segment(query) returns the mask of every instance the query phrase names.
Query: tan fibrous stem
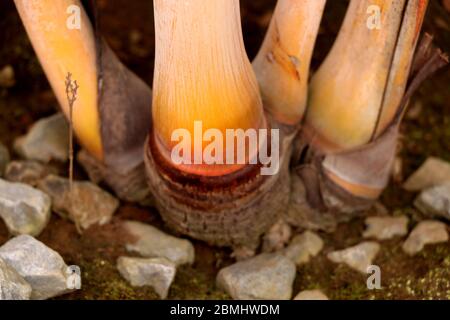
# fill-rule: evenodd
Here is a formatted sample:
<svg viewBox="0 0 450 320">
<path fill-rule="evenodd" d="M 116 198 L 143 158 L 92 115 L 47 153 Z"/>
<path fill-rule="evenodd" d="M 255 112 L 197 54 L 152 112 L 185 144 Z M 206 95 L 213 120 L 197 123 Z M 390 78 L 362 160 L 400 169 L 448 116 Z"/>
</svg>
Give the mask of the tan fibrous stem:
<svg viewBox="0 0 450 320">
<path fill-rule="evenodd" d="M 380 136 L 392 122 L 405 91 L 413 56 L 427 6 L 427 0 L 401 0 L 397 1 L 379 0 L 352 0 L 343 24 L 332 50 L 311 81 L 310 98 L 304 132 L 308 134 L 312 144 L 325 153 L 334 153 L 353 149 L 362 146 Z M 371 22 L 372 17 L 375 21 Z"/>
<path fill-rule="evenodd" d="M 269 111 L 278 121 L 291 125 L 296 125 L 302 120 L 307 102 L 307 86 L 309 79 L 309 71 L 311 58 L 326 0 L 279 0 L 278 2 L 263 44 L 253 63 L 254 68 L 261 90 L 265 109 Z"/>
</svg>

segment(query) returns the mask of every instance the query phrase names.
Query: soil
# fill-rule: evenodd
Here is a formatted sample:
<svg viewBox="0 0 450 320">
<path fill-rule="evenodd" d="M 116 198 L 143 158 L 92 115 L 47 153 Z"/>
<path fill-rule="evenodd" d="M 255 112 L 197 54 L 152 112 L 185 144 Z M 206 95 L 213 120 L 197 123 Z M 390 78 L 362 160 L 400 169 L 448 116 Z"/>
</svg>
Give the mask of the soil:
<svg viewBox="0 0 450 320">
<path fill-rule="evenodd" d="M 319 233 L 325 242 L 325 249 L 307 265 L 299 268 L 294 288 L 294 294 L 301 290 L 320 288 L 332 299 L 450 299 L 450 247 L 448 243 L 428 246 L 416 256 L 410 258 L 400 249 L 404 238 L 382 242 L 382 249 L 375 262 L 382 270 L 382 290 L 367 290 L 365 277 L 344 266 L 331 263 L 326 257 L 327 252 L 360 243 L 364 222 L 360 219 L 340 226 L 334 234 Z M 109 225 L 92 227 L 80 235 L 72 223 L 54 214 L 46 230 L 37 238 L 61 254 L 67 263 L 79 265 L 82 271 L 83 289 L 59 299 L 158 299 L 152 288 L 133 288 L 120 276 L 115 266 L 117 258 L 122 255 L 131 255 L 124 250 L 124 242 L 133 240 L 120 226 L 120 221 L 126 219 L 139 220 L 165 229 L 155 209 L 138 207 L 124 202 Z M 411 109 L 402 126 L 401 157 L 401 169 L 380 200 L 392 215 L 407 214 L 411 220 L 411 228 L 422 216 L 411 206 L 415 195 L 402 190 L 401 181 L 413 172 L 428 156 L 436 156 L 450 162 L 450 69 L 446 68 L 427 81 L 414 96 L 411 102 Z M 11 149 L 14 138 L 26 132 L 28 127 L 38 119 L 54 113 L 57 103 L 28 40 L 12 1 L 0 1 L 0 69 L 6 65 L 14 66 L 16 85 L 8 89 L 0 88 L 0 140 Z M 152 79 L 154 52 L 154 36 L 152 10 L 152 1 L 104 0 L 100 2 L 103 32 L 107 40 L 123 62 L 150 85 Z M 170 290 L 169 299 L 229 299 L 227 295 L 215 287 L 215 275 L 219 269 L 233 262 L 228 249 L 215 248 L 194 240 L 196 252 L 196 260 L 193 266 L 180 267 L 173 285 Z M 265 33 L 275 4 L 275 0 L 244 0 L 242 6 L 244 36 L 249 56 L 254 57 Z M 328 1 L 324 19 L 317 42 L 312 65 L 314 70 L 325 57 L 335 38 L 345 12 L 347 1 Z M 441 1 L 432 0 L 423 29 L 435 35 L 436 42 L 445 52 L 450 52 L 450 13 L 443 8 Z M 9 236 L 5 226 L 0 220 L 0 245 L 7 241 Z M 85 178 L 85 173 L 76 166 L 76 177 Z"/>
</svg>

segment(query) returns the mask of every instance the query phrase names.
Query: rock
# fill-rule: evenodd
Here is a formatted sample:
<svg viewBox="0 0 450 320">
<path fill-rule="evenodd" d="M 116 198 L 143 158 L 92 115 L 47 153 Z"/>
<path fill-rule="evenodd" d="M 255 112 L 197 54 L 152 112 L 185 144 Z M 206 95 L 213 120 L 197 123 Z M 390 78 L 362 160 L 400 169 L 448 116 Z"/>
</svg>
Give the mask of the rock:
<svg viewBox="0 0 450 320">
<path fill-rule="evenodd" d="M 193 264 L 195 257 L 194 248 L 190 241 L 172 236 L 165 233 L 150 225 L 134 221 L 125 221 L 124 224 L 125 229 L 136 239 L 136 242 L 127 244 L 126 247 L 128 251 L 137 253 L 144 257 L 162 257 L 171 261 L 177 265 L 188 264 Z"/>
<path fill-rule="evenodd" d="M 118 172 L 110 166 L 107 166 L 88 153 L 86 150 L 82 149 L 77 154 L 77 162 L 81 165 L 88 175 L 89 179 L 95 184 L 104 183 L 113 191 L 118 198 L 126 202 L 135 203 L 145 207 L 154 206 L 154 198 L 149 188 L 146 178 L 145 169 L 145 165 L 143 161 L 125 172 Z"/>
<path fill-rule="evenodd" d="M 339 251 L 330 252 L 327 257 L 332 261 L 336 263 L 344 263 L 353 269 L 365 274 L 367 273 L 367 269 L 372 263 L 372 262 L 378 253 L 380 249 L 380 245 L 375 242 L 363 242 L 355 246 Z"/>
<path fill-rule="evenodd" d="M 217 285 L 228 293 L 234 300 L 252 300 L 256 299 L 269 300 L 286 300 L 291 299 L 293 282 L 296 274 L 296 268 L 294 263 L 289 259 L 279 254 L 262 254 L 245 261 L 238 262 L 221 270 L 217 276 Z"/>
<path fill-rule="evenodd" d="M 0 87 L 7 88 L 13 87 L 15 84 L 15 73 L 13 68 L 11 65 L 7 65 L 1 69 L 0 70 Z"/>
<path fill-rule="evenodd" d="M 51 200 L 46 194 L 36 189 L 24 184 L 18 183 L 13 183 L 0 179 L 0 216 L 4 221 L 8 229 L 13 235 L 28 234 L 34 236 L 40 234 L 47 224 L 50 218 L 51 212 Z"/>
<path fill-rule="evenodd" d="M 434 157 L 429 157 L 425 162 L 417 171 L 410 176 L 404 184 L 403 188 L 408 191 L 414 192 L 418 191 L 448 182 L 450 182 L 450 163 Z"/>
<path fill-rule="evenodd" d="M 67 267 L 62 258 L 58 253 L 44 245 L 43 243 L 28 235 L 21 235 L 10 240 L 0 248 L 0 256 L 7 264 L 13 268 L 31 285 L 32 289 L 31 299 L 47 299 L 69 292 L 67 288 L 65 273 Z"/>
<path fill-rule="evenodd" d="M 0 300 L 26 300 L 30 299 L 32 289 L 30 285 L 11 267 L 0 257 Z"/>
<path fill-rule="evenodd" d="M 47 163 L 53 160 L 61 161 L 64 162 L 68 160 L 69 150 L 69 128 L 64 116 L 60 112 L 50 117 L 39 120 L 33 125 L 26 135 L 18 138 L 14 143 L 14 148 L 16 152 L 24 158 L 30 160 L 37 160 Z"/>
<path fill-rule="evenodd" d="M 434 244 L 448 241 L 449 238 L 445 223 L 437 221 L 429 220 L 421 221 L 412 231 L 407 239 L 404 243 L 402 247 L 405 252 L 410 255 L 414 255 L 419 252 L 423 249 L 425 245 L 430 244 Z"/>
<path fill-rule="evenodd" d="M 408 224 L 409 220 L 406 216 L 392 217 L 382 217 L 375 216 L 366 218 L 365 223 L 367 227 L 363 234 L 363 238 L 374 238 L 380 240 L 387 240 L 397 236 L 405 236 L 408 232 Z"/>
<path fill-rule="evenodd" d="M 5 171 L 6 167 L 10 160 L 10 155 L 8 150 L 4 145 L 0 143 L 0 177 L 2 177 Z"/>
<path fill-rule="evenodd" d="M 264 236 L 262 251 L 265 252 L 271 252 L 278 251 L 284 248 L 289 241 L 291 237 L 292 231 L 290 225 L 283 220 L 279 220 L 278 222 L 273 225 L 270 229 Z"/>
<path fill-rule="evenodd" d="M 303 290 L 305 291 L 301 291 L 294 299 L 295 300 L 329 300 L 328 298 L 322 291 L 318 290 Z"/>
<path fill-rule="evenodd" d="M 175 277 L 176 271 L 176 265 L 172 262 L 164 258 L 146 258 L 124 257 L 120 257 L 117 262 L 117 267 L 122 276 L 133 286 L 151 286 L 159 296 L 163 299 L 167 298 L 169 289 Z"/>
<path fill-rule="evenodd" d="M 30 160 L 21 160 L 19 161 L 13 161 L 8 164 L 6 168 L 5 175 L 5 179 L 12 182 L 18 182 L 30 185 L 35 186 L 37 185 L 38 181 L 44 178 L 48 175 L 57 173 L 57 170 L 54 168 L 36 161 Z"/>
<path fill-rule="evenodd" d="M 436 216 L 445 218 L 450 221 L 450 182 L 423 190 L 420 194 L 416 199 L 414 203 L 415 207 L 419 209 L 423 213 L 430 216 Z"/>
<path fill-rule="evenodd" d="M 86 229 L 95 224 L 102 225 L 109 222 L 119 205 L 119 201 L 107 192 L 88 181 L 73 181 L 73 188 L 70 192 L 70 181 L 68 179 L 53 175 L 49 175 L 38 183 L 38 188 L 49 194 L 52 199 L 52 207 L 54 211 L 61 215 L 70 219 L 80 228 Z"/>
<path fill-rule="evenodd" d="M 316 234 L 310 231 L 306 231 L 299 235 L 295 236 L 287 248 L 283 252 L 284 255 L 292 260 L 296 265 L 300 265 L 309 262 L 310 258 L 316 256 L 322 249 L 324 244 L 322 239 Z"/>
</svg>

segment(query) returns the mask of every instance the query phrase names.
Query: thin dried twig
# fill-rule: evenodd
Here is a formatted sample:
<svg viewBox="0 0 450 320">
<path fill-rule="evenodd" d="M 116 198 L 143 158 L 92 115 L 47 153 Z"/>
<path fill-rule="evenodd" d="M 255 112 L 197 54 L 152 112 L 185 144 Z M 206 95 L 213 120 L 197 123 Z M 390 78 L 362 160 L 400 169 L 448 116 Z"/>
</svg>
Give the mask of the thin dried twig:
<svg viewBox="0 0 450 320">
<path fill-rule="evenodd" d="M 79 86 L 76 80 L 72 80 L 72 75 L 69 71 L 65 80 L 66 91 L 66 95 L 69 106 L 69 137 L 69 174 L 70 188 L 70 192 L 72 192 L 73 182 L 73 107 L 75 102 L 77 98 L 77 93 Z"/>
</svg>

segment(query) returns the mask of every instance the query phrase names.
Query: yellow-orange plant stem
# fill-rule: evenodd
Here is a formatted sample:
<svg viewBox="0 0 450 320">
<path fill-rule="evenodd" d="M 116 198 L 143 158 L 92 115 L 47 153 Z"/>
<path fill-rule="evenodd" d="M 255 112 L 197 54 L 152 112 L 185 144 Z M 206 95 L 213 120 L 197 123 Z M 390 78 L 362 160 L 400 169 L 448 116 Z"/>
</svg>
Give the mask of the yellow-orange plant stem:
<svg viewBox="0 0 450 320">
<path fill-rule="evenodd" d="M 194 127 L 196 122 L 201 122 L 203 130 L 218 129 L 225 138 L 227 129 L 257 129 L 266 127 L 261 100 L 256 79 L 244 48 L 240 19 L 239 0 L 188 0 L 184 1 L 172 0 L 154 0 L 155 17 L 156 51 L 152 109 L 154 132 L 160 153 L 170 160 L 171 151 L 177 143 L 171 135 L 178 129 L 186 129 L 194 136 L 195 132 Z M 203 175 L 221 175 L 238 170 L 242 165 L 193 165 L 180 165 L 183 171 Z M 192 153 L 200 152 L 192 146 Z M 200 147 L 205 148 L 206 142 Z"/>
<path fill-rule="evenodd" d="M 280 122 L 293 125 L 299 123 L 303 116 L 307 101 L 307 87 L 311 57 L 323 12 L 326 0 L 279 0 L 270 24 L 269 29 L 262 46 L 253 64 L 260 87 L 265 108 Z"/>
</svg>

